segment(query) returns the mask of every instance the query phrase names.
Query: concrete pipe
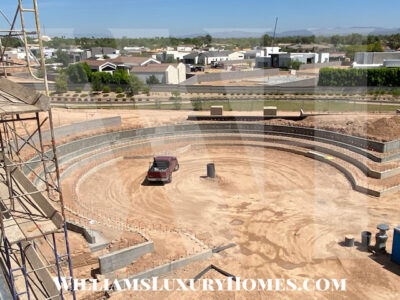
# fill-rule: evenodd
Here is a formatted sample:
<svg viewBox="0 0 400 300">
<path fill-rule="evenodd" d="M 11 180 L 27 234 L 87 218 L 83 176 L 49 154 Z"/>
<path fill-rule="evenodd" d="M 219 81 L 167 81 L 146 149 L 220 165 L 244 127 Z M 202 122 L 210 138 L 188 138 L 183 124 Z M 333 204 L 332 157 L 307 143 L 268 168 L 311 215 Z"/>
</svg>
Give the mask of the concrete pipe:
<svg viewBox="0 0 400 300">
<path fill-rule="evenodd" d="M 209 163 L 211 164 L 207 164 L 207 177 L 211 178 L 215 178 L 216 176 L 215 168 L 215 164 L 213 163 Z"/>
<path fill-rule="evenodd" d="M 372 233 L 367 231 L 363 231 L 361 234 L 361 239 L 363 248 L 364 247 L 369 247 L 370 245 Z"/>
</svg>

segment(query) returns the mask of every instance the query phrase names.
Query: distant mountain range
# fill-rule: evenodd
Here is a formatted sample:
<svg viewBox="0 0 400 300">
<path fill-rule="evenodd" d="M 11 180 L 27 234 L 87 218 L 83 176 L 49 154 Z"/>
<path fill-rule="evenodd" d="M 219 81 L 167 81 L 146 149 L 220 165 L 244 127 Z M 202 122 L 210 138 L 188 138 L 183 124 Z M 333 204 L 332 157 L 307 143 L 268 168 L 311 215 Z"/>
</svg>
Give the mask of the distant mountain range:
<svg viewBox="0 0 400 300">
<path fill-rule="evenodd" d="M 393 34 L 400 33 L 400 28 L 391 28 L 369 27 L 357 27 L 343 28 L 337 27 L 339 28 L 321 28 L 298 30 L 280 32 L 276 32 L 278 37 L 296 36 L 313 36 L 311 35 L 319 36 L 348 35 L 354 33 L 358 33 L 364 35 L 374 34 L 375 35 L 388 35 Z M 260 37 L 263 33 L 257 32 L 253 32 L 237 30 L 230 31 L 225 31 L 209 33 L 212 37 L 217 38 L 237 38 L 256 37 Z M 183 38 L 200 36 L 204 36 L 207 32 L 202 33 L 179 36 L 177 36 Z M 265 32 L 272 36 L 273 32 L 271 31 Z"/>
</svg>

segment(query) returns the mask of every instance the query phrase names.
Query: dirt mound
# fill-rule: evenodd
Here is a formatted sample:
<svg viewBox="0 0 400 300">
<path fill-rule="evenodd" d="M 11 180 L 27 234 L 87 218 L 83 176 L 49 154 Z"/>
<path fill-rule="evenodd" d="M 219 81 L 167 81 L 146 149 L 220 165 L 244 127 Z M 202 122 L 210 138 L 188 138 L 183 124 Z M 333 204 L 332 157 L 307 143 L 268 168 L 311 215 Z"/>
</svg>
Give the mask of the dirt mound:
<svg viewBox="0 0 400 300">
<path fill-rule="evenodd" d="M 382 118 L 372 122 L 367 123 L 367 129 L 368 133 L 372 136 L 375 136 L 375 138 L 384 141 L 388 141 L 393 140 L 400 139 L 400 116 L 395 116 L 391 118 Z"/>
<path fill-rule="evenodd" d="M 266 123 L 271 124 L 291 126 L 297 126 L 322 129 L 349 135 L 361 137 L 384 142 L 400 139 L 400 116 L 386 115 L 372 115 L 374 114 L 367 115 L 336 115 L 312 116 L 300 121 L 291 121 L 279 119 L 275 120 L 266 121 Z"/>
</svg>

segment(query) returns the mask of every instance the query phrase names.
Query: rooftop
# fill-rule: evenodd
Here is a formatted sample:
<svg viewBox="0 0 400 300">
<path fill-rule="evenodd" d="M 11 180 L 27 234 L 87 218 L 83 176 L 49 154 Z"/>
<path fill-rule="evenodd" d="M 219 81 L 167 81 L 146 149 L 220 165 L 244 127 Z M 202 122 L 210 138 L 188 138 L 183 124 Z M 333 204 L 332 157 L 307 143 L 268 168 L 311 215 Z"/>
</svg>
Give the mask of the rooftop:
<svg viewBox="0 0 400 300">
<path fill-rule="evenodd" d="M 229 51 L 225 50 L 227 51 L 211 51 L 202 53 L 202 55 L 209 57 L 216 57 L 227 56 L 233 53 L 233 51 Z"/>
<path fill-rule="evenodd" d="M 117 58 L 109 60 L 111 62 L 117 64 L 123 63 L 132 64 L 137 64 L 139 65 L 153 58 L 149 57 L 144 57 L 126 56 L 121 56 Z"/>
<path fill-rule="evenodd" d="M 131 69 L 131 72 L 136 73 L 144 73 L 148 72 L 153 73 L 164 73 L 170 66 L 174 66 L 171 64 L 150 64 L 146 66 L 142 66 L 134 67 Z"/>
</svg>

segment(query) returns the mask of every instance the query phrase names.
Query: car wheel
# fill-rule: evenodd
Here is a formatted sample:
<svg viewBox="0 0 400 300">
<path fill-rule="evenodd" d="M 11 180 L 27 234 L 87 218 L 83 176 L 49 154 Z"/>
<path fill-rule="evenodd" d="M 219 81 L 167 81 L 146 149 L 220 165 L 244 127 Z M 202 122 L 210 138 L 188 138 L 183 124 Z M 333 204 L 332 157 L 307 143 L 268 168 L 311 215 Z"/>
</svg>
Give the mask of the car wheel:
<svg viewBox="0 0 400 300">
<path fill-rule="evenodd" d="M 167 182 L 170 183 L 171 183 L 172 179 L 172 175 L 170 175 Z"/>
<path fill-rule="evenodd" d="M 180 164 L 177 164 L 174 169 L 174 171 L 178 171 L 180 166 L 178 165 Z"/>
</svg>

